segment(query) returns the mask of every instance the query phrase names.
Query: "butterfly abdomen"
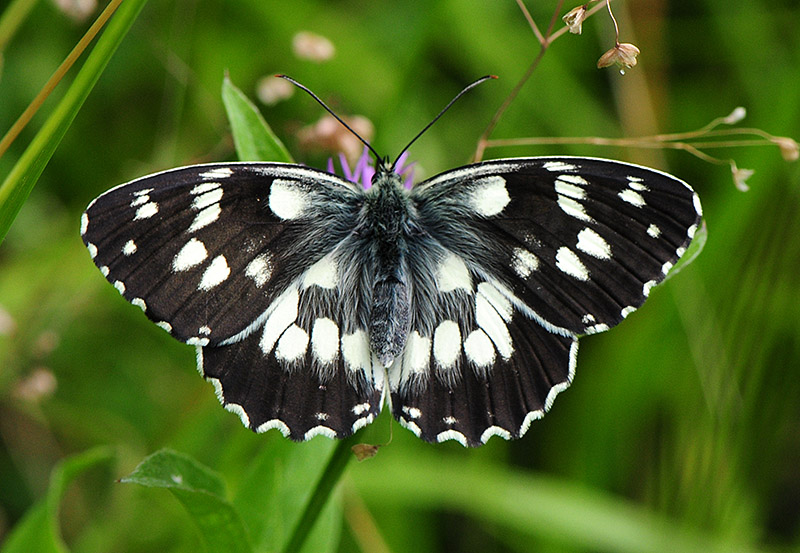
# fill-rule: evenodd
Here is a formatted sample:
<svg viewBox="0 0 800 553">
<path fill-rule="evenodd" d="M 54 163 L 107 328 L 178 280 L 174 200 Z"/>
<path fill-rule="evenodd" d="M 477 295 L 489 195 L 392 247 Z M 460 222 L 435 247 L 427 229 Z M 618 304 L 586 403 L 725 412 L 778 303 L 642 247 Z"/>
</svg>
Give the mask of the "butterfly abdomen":
<svg viewBox="0 0 800 553">
<path fill-rule="evenodd" d="M 383 365 L 388 367 L 394 359 L 403 352 L 410 328 L 410 301 L 406 254 L 407 248 L 405 233 L 408 227 L 410 202 L 398 175 L 387 171 L 379 171 L 374 180 L 374 187 L 368 192 L 364 207 L 364 229 L 369 245 L 375 278 L 370 306 L 369 331 L 371 349 Z"/>
</svg>

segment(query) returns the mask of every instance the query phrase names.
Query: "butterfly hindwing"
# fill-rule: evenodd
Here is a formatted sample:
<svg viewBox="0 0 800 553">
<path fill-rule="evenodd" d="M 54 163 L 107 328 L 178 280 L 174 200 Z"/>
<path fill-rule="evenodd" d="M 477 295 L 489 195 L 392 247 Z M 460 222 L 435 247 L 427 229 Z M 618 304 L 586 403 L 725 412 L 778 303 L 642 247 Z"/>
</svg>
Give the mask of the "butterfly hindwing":
<svg viewBox="0 0 800 553">
<path fill-rule="evenodd" d="M 285 290 L 268 309 L 264 324 L 242 340 L 223 346 L 199 348 L 199 368 L 206 379 L 214 383 L 219 399 L 229 410 L 238 414 L 246 426 L 260 433 L 275 427 L 293 440 L 306 440 L 318 434 L 340 438 L 345 437 L 371 422 L 380 412 L 383 399 L 383 370 L 373 373 L 367 332 L 363 330 L 346 333 L 343 318 L 347 312 L 339 308 L 335 292 L 302 278 Z"/>
<path fill-rule="evenodd" d="M 139 179 L 106 192 L 89 205 L 82 219 L 82 236 L 97 266 L 126 299 L 142 308 L 151 319 L 181 340 L 200 345 L 222 343 L 253 325 L 282 290 L 335 246 L 345 231 L 337 227 L 337 221 L 351 220 L 361 191 L 333 175 L 294 165 L 266 163 L 234 163 L 193 166 L 167 171 Z M 294 255 L 299 249 L 306 255 Z"/>
</svg>

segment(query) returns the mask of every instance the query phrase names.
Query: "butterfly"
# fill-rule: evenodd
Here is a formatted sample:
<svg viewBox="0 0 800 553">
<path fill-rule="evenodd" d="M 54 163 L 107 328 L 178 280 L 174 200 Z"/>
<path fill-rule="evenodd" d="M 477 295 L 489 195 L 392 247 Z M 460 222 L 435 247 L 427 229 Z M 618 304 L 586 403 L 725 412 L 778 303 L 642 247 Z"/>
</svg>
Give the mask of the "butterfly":
<svg viewBox="0 0 800 553">
<path fill-rule="evenodd" d="M 430 443 L 454 440 L 466 446 L 484 445 L 490 437 L 520 438 L 574 379 L 579 337 L 608 330 L 637 309 L 683 255 L 701 223 L 702 211 L 698 195 L 684 182 L 666 173 L 623 162 L 584 157 L 530 157 L 482 162 L 447 171 L 407 189 L 388 163 L 379 163 L 370 189 L 327 172 L 296 164 L 248 162 L 193 165 L 149 175 L 110 190 L 91 202 L 81 219 L 81 236 L 96 266 L 123 296 L 179 341 L 196 346 L 199 372 L 214 385 L 220 402 L 257 433 L 274 428 L 295 441 L 319 435 L 342 438 L 371 423 L 385 403 L 403 426 Z"/>
</svg>

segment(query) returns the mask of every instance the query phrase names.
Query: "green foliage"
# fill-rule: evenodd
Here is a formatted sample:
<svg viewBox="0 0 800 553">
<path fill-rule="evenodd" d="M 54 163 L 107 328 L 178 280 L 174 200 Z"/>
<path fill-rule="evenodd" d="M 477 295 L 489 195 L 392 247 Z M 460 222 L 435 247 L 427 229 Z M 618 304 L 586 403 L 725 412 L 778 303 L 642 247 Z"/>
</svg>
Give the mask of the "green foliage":
<svg viewBox="0 0 800 553">
<path fill-rule="evenodd" d="M 193 350 L 174 341 L 118 296 L 97 272 L 79 239 L 79 215 L 90 199 L 118 183 L 168 167 L 229 159 L 291 159 L 322 168 L 329 153 L 298 139 L 298 130 L 322 117 L 321 107 L 298 97 L 256 110 L 251 101 L 262 77 L 286 72 L 310 87 L 342 115 L 363 114 L 377 129 L 372 142 L 378 151 L 393 155 L 466 83 L 489 72 L 501 76 L 464 96 L 411 150 L 419 179 L 466 162 L 495 110 L 539 51 L 535 38 L 514 1 L 446 0 L 420 6 L 357 2 L 283 2 L 268 0 L 150 2 L 127 31 L 143 1 L 126 0 L 79 71 L 71 74 L 0 161 L 2 221 L 17 217 L 0 249 L 0 539 L 3 551 L 111 551 L 284 550 L 305 532 L 304 551 L 726 551 L 784 551 L 800 547 L 800 378 L 800 329 L 797 316 L 800 264 L 800 173 L 773 148 L 744 147 L 707 152 L 754 171 L 748 194 L 735 190 L 727 166 L 711 165 L 681 152 L 588 146 L 489 148 L 486 158 L 557 153 L 614 157 L 666 169 L 694 185 L 703 201 L 708 231 L 703 254 L 655 291 L 645 307 L 610 332 L 582 339 L 576 381 L 522 440 L 508 443 L 496 438 L 478 450 L 424 444 L 395 424 L 393 440 L 372 459 L 346 467 L 347 449 L 322 437 L 297 445 L 272 432 L 256 436 L 218 406 L 211 387 L 196 375 Z M 638 136 L 694 130 L 742 105 L 749 111 L 745 124 L 779 135 L 800 137 L 799 43 L 797 2 L 613 2 L 623 39 L 640 47 L 639 64 L 624 75 L 594 68 L 597 58 L 613 44 L 613 28 L 601 12 L 584 23 L 582 36 L 564 35 L 553 43 L 492 136 Z M 11 125 L 89 25 L 68 20 L 52 3 L 14 1 L 18 16 L 1 19 L 0 133 Z M 291 38 L 303 29 L 327 36 L 337 49 L 334 58 L 322 63 L 296 57 Z M 542 32 L 556 2 L 526 2 Z M 368 441 L 386 442 L 390 420 L 386 413 L 367 431 Z M 124 476 L 170 492 L 114 482 Z M 108 469 L 108 453 L 97 445 L 116 451 L 116 468 Z"/>
<path fill-rule="evenodd" d="M 66 553 L 68 550 L 61 537 L 59 527 L 59 505 L 70 484 L 82 473 L 98 465 L 108 463 L 112 458 L 111 450 L 101 446 L 63 460 L 54 467 L 46 495 L 36 505 L 32 506 L 5 541 L 0 549 L 1 553 Z"/>
</svg>

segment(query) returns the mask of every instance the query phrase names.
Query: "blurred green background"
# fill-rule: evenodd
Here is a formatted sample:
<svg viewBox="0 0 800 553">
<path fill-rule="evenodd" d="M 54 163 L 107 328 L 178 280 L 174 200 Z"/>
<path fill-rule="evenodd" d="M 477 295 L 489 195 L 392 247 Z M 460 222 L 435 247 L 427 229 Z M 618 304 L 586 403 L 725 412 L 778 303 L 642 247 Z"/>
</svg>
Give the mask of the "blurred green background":
<svg viewBox="0 0 800 553">
<path fill-rule="evenodd" d="M 85 473 L 69 488 L 61 503 L 60 530 L 70 551 L 196 551 L 203 544 L 181 504 L 166 492 L 116 482 L 149 454 L 165 446 L 186 453 L 220 473 L 246 521 L 279 519 L 284 505 L 271 494 L 280 485 L 308 486 L 332 447 L 325 438 L 291 445 L 275 432 L 255 436 L 219 406 L 211 387 L 196 374 L 193 348 L 175 342 L 120 297 L 95 269 L 79 238 L 79 216 L 89 200 L 116 184 L 172 166 L 236 158 L 219 90 L 225 73 L 256 102 L 260 79 L 279 72 L 290 74 L 317 92 L 342 115 L 363 115 L 373 123 L 375 149 L 393 156 L 467 83 L 488 72 L 500 76 L 466 96 L 410 150 L 420 178 L 466 163 L 493 113 L 538 53 L 539 45 L 514 1 L 446 0 L 431 2 L 180 0 L 147 4 L 50 162 L 0 249 L 0 542 L 44 495 L 55 463 L 97 445 L 111 445 L 114 460 Z M 674 151 L 561 146 L 489 149 L 486 158 L 557 153 L 614 157 L 666 169 L 693 184 L 703 201 L 708 229 L 708 245 L 696 261 L 654 292 L 648 304 L 613 331 L 582 340 L 575 383 L 521 440 L 509 443 L 496 438 L 478 450 L 423 443 L 394 422 L 394 441 L 371 460 L 351 464 L 328 517 L 325 549 L 336 551 L 772 551 L 800 548 L 800 203 L 798 163 L 786 163 L 776 147 L 744 147 L 708 152 L 756 171 L 745 194 L 734 187 L 729 169 Z M 495 131 L 494 138 L 541 136 L 631 136 L 694 130 L 742 105 L 749 111 L 743 125 L 800 138 L 800 9 L 795 1 L 635 0 L 613 3 L 623 39 L 641 48 L 640 64 L 622 77 L 616 69 L 597 70 L 596 59 L 613 44 L 613 28 L 604 11 L 588 20 L 581 35 L 557 39 Z M 0 72 L 0 131 L 5 132 L 97 16 L 77 20 L 55 1 L 36 1 L 2 52 Z M 297 160 L 322 168 L 330 153 L 301 145 L 299 130 L 321 118 L 322 110 L 303 94 L 260 109 Z M 5 176 L 63 93 L 63 84 L 0 161 L 0 175 Z M 327 37 L 336 53 L 326 61 L 303 60 L 293 48 L 293 37 L 304 30 Z M 263 504 L 251 486 L 258 467 L 268 466 L 272 450 L 292 461 L 264 490 Z M 534 19 L 544 31 L 557 2 L 527 2 Z M 388 439 L 390 418 L 382 416 L 364 438 L 377 443 Z"/>
</svg>

